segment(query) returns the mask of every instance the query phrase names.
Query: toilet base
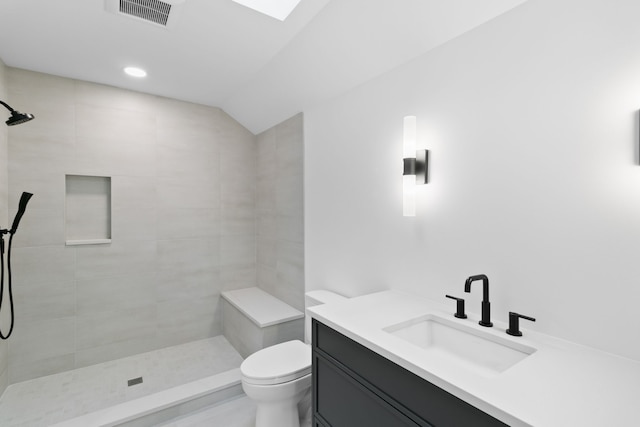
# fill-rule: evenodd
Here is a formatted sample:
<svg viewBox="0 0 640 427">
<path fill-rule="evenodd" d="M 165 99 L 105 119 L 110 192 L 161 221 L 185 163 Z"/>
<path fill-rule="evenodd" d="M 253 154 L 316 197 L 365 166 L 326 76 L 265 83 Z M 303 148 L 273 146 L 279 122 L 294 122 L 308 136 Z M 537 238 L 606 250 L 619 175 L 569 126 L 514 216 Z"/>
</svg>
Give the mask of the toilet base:
<svg viewBox="0 0 640 427">
<path fill-rule="evenodd" d="M 287 402 L 282 402 L 282 404 L 278 404 L 278 402 L 270 402 L 257 405 L 256 416 L 256 427 L 300 427 L 298 407 L 297 403 Z"/>
<path fill-rule="evenodd" d="M 256 427 L 300 427 L 300 416 L 299 405 L 304 397 L 307 397 L 310 392 L 311 380 L 310 374 L 296 380 L 287 383 L 267 386 L 250 384 L 243 381 L 242 386 L 247 396 L 253 400 L 256 405 Z"/>
</svg>

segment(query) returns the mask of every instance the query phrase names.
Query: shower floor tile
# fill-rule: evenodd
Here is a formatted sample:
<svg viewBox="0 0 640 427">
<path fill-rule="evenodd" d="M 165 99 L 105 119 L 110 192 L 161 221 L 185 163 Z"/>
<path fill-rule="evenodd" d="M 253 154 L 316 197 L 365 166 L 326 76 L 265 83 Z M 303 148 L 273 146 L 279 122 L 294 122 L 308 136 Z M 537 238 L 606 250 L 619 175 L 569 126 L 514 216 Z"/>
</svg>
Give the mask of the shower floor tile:
<svg viewBox="0 0 640 427">
<path fill-rule="evenodd" d="M 0 426 L 7 427 L 27 426 L 32 427 L 48 426 L 72 418 L 193 381 L 239 367 L 243 359 L 223 336 L 216 337 L 158 350 L 83 368 L 10 385 L 0 399 Z M 142 376 L 144 382 L 129 387 L 126 381 Z"/>
</svg>

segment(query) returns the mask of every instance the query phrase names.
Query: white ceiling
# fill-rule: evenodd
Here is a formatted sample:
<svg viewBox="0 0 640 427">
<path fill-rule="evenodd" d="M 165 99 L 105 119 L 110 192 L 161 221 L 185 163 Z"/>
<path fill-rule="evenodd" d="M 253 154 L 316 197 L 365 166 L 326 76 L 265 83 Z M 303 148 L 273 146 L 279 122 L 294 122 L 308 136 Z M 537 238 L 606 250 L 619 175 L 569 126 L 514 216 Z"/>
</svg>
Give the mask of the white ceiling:
<svg viewBox="0 0 640 427">
<path fill-rule="evenodd" d="M 103 0 L 0 0 L 0 58 L 9 66 L 111 85 L 208 105 L 221 107 L 253 132 L 258 133 L 307 107 L 331 98 L 418 56 L 522 3 L 527 0 L 303 0 L 284 22 L 263 15 L 230 0 L 185 0 L 174 27 L 166 29 L 134 19 L 106 12 Z M 148 70 L 148 77 L 141 80 L 124 75 L 122 69 L 129 64 Z"/>
</svg>

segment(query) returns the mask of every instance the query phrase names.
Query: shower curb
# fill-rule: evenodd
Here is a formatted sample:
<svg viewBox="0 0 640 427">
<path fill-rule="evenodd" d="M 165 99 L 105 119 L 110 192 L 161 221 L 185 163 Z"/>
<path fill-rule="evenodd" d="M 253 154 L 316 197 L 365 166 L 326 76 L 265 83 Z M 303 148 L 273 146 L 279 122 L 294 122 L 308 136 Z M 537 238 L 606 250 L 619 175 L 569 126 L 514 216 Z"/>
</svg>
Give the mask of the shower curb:
<svg viewBox="0 0 640 427">
<path fill-rule="evenodd" d="M 153 426 L 196 411 L 205 407 L 242 395 L 241 378 L 240 368 L 231 370 L 146 396 L 116 405 L 55 424 L 51 427 L 144 427 Z"/>
</svg>

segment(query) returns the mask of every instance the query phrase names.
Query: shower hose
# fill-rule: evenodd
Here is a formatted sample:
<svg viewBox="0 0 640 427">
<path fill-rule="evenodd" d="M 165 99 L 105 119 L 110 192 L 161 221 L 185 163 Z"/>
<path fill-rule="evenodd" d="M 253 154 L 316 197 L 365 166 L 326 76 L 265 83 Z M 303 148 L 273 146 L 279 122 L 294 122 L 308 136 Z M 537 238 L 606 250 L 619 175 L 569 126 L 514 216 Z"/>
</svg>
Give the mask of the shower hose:
<svg viewBox="0 0 640 427">
<path fill-rule="evenodd" d="M 28 201 L 34 195 L 23 191 L 19 204 L 18 211 L 14 219 L 11 229 L 0 229 L 0 310 L 2 309 L 4 300 L 5 266 L 4 256 L 5 250 L 5 234 L 9 234 L 9 239 L 7 247 L 7 293 L 9 297 L 10 321 L 10 325 L 8 333 L 4 335 L 0 326 L 0 338 L 4 340 L 9 338 L 14 328 L 14 308 L 12 286 L 11 257 L 11 251 L 13 238 L 17 230 L 20 221 L 25 212 Z"/>
<path fill-rule="evenodd" d="M 10 329 L 5 337 L 0 327 L 0 338 L 4 340 L 8 339 L 12 333 L 14 326 L 14 309 L 11 274 L 11 251 L 13 236 L 14 234 L 9 230 L 0 230 L 1 235 L 0 238 L 0 267 L 1 271 L 0 276 L 0 307 L 1 309 L 4 299 L 4 290 L 5 268 L 4 256 L 5 250 L 5 245 L 4 234 L 10 234 L 7 252 L 7 293 L 9 298 L 10 320 Z"/>
</svg>

